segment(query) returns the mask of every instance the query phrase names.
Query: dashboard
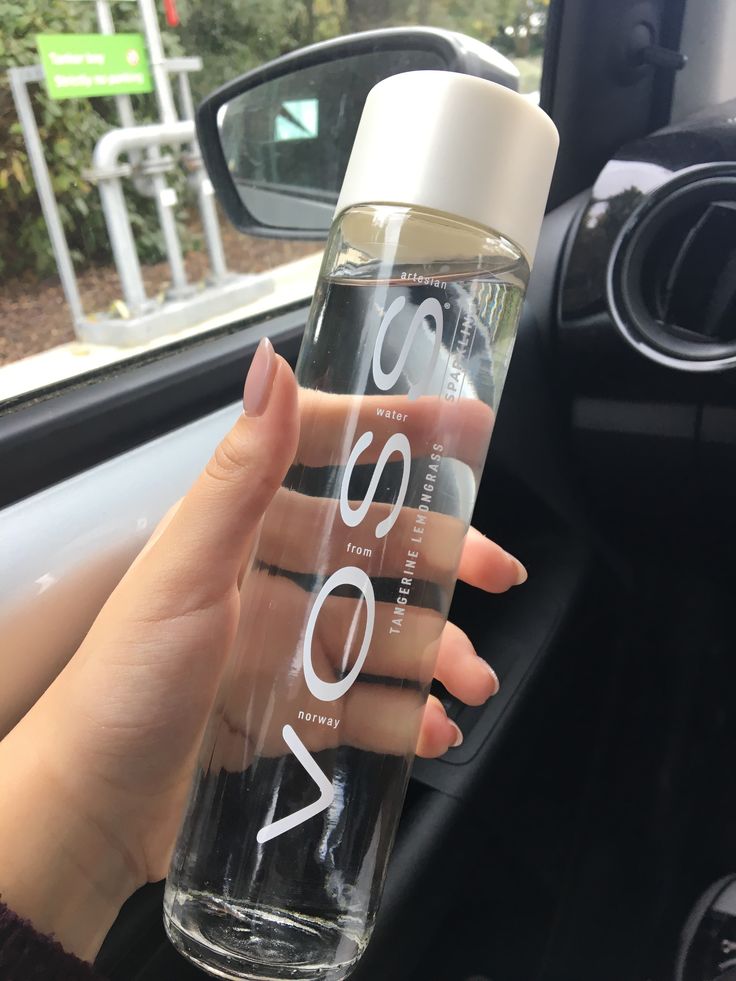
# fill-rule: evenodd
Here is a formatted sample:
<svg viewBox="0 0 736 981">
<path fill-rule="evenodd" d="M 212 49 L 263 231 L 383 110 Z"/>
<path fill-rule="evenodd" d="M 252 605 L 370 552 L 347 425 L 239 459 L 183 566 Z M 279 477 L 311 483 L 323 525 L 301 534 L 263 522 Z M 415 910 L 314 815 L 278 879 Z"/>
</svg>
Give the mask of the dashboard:
<svg viewBox="0 0 736 981">
<path fill-rule="evenodd" d="M 570 226 L 561 261 L 556 300 L 555 343 L 559 372 L 570 397 L 575 447 L 582 469 L 604 503 L 640 511 L 643 505 L 655 505 L 658 513 L 693 508 L 694 496 L 718 500 L 731 492 L 736 458 L 736 100 L 627 144 L 606 164 Z"/>
</svg>

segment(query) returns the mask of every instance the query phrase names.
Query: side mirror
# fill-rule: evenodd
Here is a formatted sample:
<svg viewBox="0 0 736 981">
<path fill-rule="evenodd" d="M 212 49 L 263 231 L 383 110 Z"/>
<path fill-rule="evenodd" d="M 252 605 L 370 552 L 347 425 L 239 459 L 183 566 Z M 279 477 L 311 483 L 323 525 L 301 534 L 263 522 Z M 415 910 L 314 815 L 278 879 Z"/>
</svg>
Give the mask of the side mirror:
<svg viewBox="0 0 736 981">
<path fill-rule="evenodd" d="M 210 178 L 228 218 L 239 230 L 252 235 L 298 239 L 324 239 L 330 224 L 365 100 L 370 89 L 385 77 L 402 72 L 426 69 L 445 70 L 480 76 L 518 91 L 518 72 L 510 61 L 485 44 L 461 34 L 432 28 L 393 28 L 366 32 L 312 45 L 265 64 L 218 89 L 203 102 L 197 112 L 198 139 Z M 432 106 L 419 104 L 406 125 L 421 126 L 421 117 L 432 112 Z"/>
</svg>

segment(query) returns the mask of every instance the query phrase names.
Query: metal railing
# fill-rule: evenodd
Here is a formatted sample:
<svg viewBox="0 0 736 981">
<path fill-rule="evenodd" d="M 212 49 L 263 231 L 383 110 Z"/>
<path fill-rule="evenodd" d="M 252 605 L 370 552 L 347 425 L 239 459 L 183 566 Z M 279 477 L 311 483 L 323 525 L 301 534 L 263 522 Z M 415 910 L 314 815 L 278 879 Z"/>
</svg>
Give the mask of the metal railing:
<svg viewBox="0 0 736 981">
<path fill-rule="evenodd" d="M 137 0 L 149 54 L 160 123 L 137 124 L 130 95 L 114 95 L 120 127 L 104 134 L 95 148 L 90 167 L 82 175 L 97 184 L 123 298 L 122 317 L 86 316 L 29 93 L 29 85 L 44 81 L 41 65 L 9 68 L 10 85 L 63 288 L 71 312 L 77 337 L 109 343 L 134 343 L 200 322 L 205 312 L 212 316 L 248 302 L 269 291 L 269 277 L 228 273 L 212 187 L 204 169 L 195 133 L 194 110 L 189 74 L 202 68 L 200 57 L 164 58 L 154 0 Z M 124 181 L 130 181 L 136 192 L 154 198 L 172 280 L 163 300 L 147 297 L 125 196 Z M 196 199 L 211 271 L 204 289 L 188 282 L 174 208 L 178 197 L 166 174 L 183 164 Z M 109 0 L 95 0 L 100 33 L 115 33 Z M 163 147 L 177 147 L 177 157 L 162 154 Z M 178 109 L 171 84 L 172 75 L 177 79 Z"/>
</svg>

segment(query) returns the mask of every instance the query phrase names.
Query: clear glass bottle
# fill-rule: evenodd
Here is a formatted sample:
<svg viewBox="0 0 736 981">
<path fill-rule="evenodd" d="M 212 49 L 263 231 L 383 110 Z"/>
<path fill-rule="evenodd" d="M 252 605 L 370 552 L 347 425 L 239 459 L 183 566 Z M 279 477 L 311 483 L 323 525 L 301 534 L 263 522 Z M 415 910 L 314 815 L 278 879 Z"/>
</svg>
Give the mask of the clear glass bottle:
<svg viewBox="0 0 736 981">
<path fill-rule="evenodd" d="M 333 224 L 296 371 L 300 390 L 301 434 L 296 459 L 264 519 L 251 570 L 244 582 L 240 631 L 206 736 L 166 889 L 165 920 L 169 936 L 182 953 L 219 977 L 282 981 L 346 978 L 370 938 L 403 801 L 426 697 L 516 332 L 530 266 L 521 247 L 498 232 L 440 210 L 413 205 L 347 204 Z"/>
</svg>

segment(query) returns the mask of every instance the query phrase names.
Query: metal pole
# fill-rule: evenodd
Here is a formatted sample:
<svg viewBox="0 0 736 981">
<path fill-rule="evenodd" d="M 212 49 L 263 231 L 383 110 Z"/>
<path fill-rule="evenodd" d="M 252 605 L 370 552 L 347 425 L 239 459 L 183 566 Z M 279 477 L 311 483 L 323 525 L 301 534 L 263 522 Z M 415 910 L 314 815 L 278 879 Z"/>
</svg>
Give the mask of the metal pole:
<svg viewBox="0 0 736 981">
<path fill-rule="evenodd" d="M 192 142 L 195 138 L 195 127 L 191 121 L 181 121 L 169 125 L 157 124 L 139 125 L 131 129 L 114 129 L 107 132 L 98 141 L 93 154 L 93 166 L 104 172 L 119 165 L 119 158 L 121 154 L 153 145 L 169 145 L 176 146 Z"/>
<path fill-rule="evenodd" d="M 9 68 L 11 88 L 20 124 L 23 132 L 36 186 L 51 242 L 63 290 L 72 313 L 75 326 L 84 320 L 84 313 L 72 261 L 46 163 L 43 147 L 39 136 L 35 117 L 26 86 L 29 81 L 42 81 L 43 73 L 39 66 Z"/>
<path fill-rule="evenodd" d="M 153 0 L 138 0 L 140 12 L 149 53 L 149 57 L 156 96 L 162 123 L 173 123 L 178 119 L 169 77 L 165 64 L 165 58 L 156 8 Z"/>
<path fill-rule="evenodd" d="M 208 252 L 213 281 L 218 284 L 227 278 L 228 273 L 212 186 L 202 164 L 198 145 L 195 139 L 191 146 L 192 156 L 196 158 L 197 173 L 196 174 L 198 205 L 201 217 L 206 246 Z M 187 72 L 181 71 L 178 75 L 180 106 L 184 118 L 194 120 L 194 106 Z"/>
<path fill-rule="evenodd" d="M 200 162 L 197 177 L 197 186 L 198 202 L 206 245 L 209 256 L 212 278 L 215 283 L 220 283 L 228 277 L 228 272 L 225 255 L 220 232 L 220 228 L 214 200 L 214 194 L 211 182 Z"/>
<path fill-rule="evenodd" d="M 194 105 L 187 71 L 182 70 L 177 73 L 180 107 L 183 117 L 186 119 L 194 120 Z"/>
<path fill-rule="evenodd" d="M 163 124 L 177 123 L 178 119 L 164 53 L 156 8 L 153 0 L 138 0 L 140 13 L 149 54 L 149 58 L 160 117 Z M 189 292 L 182 252 L 173 209 L 176 201 L 175 191 L 170 188 L 162 175 L 156 174 L 152 179 L 159 218 L 172 277 L 172 295 L 185 295 Z M 155 161 L 161 157 L 158 147 L 151 147 L 147 152 L 148 160 Z"/>
<path fill-rule="evenodd" d="M 105 35 L 111 35 L 115 33 L 115 28 L 108 0 L 96 0 L 96 9 L 99 28 L 101 33 Z M 115 100 L 117 111 L 121 126 L 135 126 L 135 120 L 132 106 L 132 102 L 129 95 L 116 95 Z"/>
<path fill-rule="evenodd" d="M 136 313 L 146 301 L 141 272 L 121 184 L 119 169 L 120 154 L 148 146 L 151 159 L 159 159 L 161 144 L 181 145 L 194 139 L 194 124 L 188 120 L 167 125 L 161 124 L 145 125 L 108 131 L 97 143 L 93 156 L 93 173 L 98 183 L 106 220 L 126 302 Z M 188 292 L 183 261 L 172 210 L 176 193 L 168 187 L 162 175 L 154 173 L 152 177 L 157 206 L 172 272 L 173 294 L 178 290 L 181 295 Z"/>
<path fill-rule="evenodd" d="M 158 215 L 164 239 L 164 244 L 171 272 L 171 295 L 175 297 L 188 295 L 192 288 L 188 285 L 181 246 L 177 230 L 175 213 L 176 193 L 174 189 L 169 186 L 162 174 L 158 173 L 152 176 L 153 185 Z M 159 146 L 151 146 L 147 152 L 149 160 L 154 161 L 160 159 L 161 155 Z"/>
<path fill-rule="evenodd" d="M 114 96 L 119 122 L 122 127 L 132 127 L 136 125 L 132 101 L 129 95 L 123 94 Z M 112 14 L 108 0 L 96 0 L 96 9 L 99 28 L 101 33 L 107 35 L 112 35 L 116 33 Z M 133 184 L 137 191 L 144 196 L 150 198 L 152 193 L 152 183 L 143 177 L 133 175 Z M 137 151 L 131 151 L 129 159 L 134 168 L 138 166 L 141 160 L 141 153 Z"/>
<path fill-rule="evenodd" d="M 147 300 L 135 243 L 128 217 L 128 213 L 121 183 L 118 177 L 99 181 L 99 192 L 109 234 L 110 241 L 126 305 L 133 316 L 138 316 L 146 311 Z"/>
</svg>

